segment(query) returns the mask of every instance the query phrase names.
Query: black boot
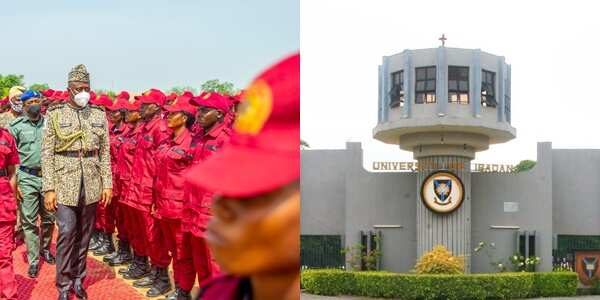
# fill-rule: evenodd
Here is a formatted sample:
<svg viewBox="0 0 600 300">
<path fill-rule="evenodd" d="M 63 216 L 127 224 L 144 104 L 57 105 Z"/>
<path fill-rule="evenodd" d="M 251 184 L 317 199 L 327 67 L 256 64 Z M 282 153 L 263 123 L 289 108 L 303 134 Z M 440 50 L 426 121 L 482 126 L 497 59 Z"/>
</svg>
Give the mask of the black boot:
<svg viewBox="0 0 600 300">
<path fill-rule="evenodd" d="M 109 262 L 113 260 L 118 256 L 122 254 L 126 250 L 125 247 L 128 251 L 128 245 L 124 245 L 127 243 L 125 241 L 119 240 L 118 243 L 118 250 L 114 251 L 108 255 L 107 255 L 103 257 L 103 261 L 108 263 Z"/>
<path fill-rule="evenodd" d="M 157 267 L 153 265 L 151 265 L 151 269 L 150 274 L 140 279 L 133 282 L 133 286 L 137 288 L 144 288 L 151 287 L 154 283 L 157 277 Z"/>
<path fill-rule="evenodd" d="M 150 267 L 148 263 L 148 257 L 146 256 L 138 256 L 138 263 L 136 267 L 132 269 L 127 273 L 122 276 L 126 279 L 135 280 L 140 279 L 150 273 Z"/>
<path fill-rule="evenodd" d="M 112 236 L 107 233 L 102 233 L 103 238 L 103 242 L 101 246 L 94 251 L 93 254 L 97 256 L 100 256 L 108 254 L 115 251 Z"/>
<path fill-rule="evenodd" d="M 100 231 L 95 230 L 93 234 L 92 239 L 89 245 L 88 249 L 91 251 L 93 251 L 100 247 L 103 243 L 103 236 Z"/>
<path fill-rule="evenodd" d="M 191 300 L 191 298 L 190 291 L 186 291 L 182 289 L 176 284 L 176 289 L 165 297 L 164 300 Z"/>
<path fill-rule="evenodd" d="M 118 256 L 117 256 L 113 259 L 108 261 L 109 266 L 114 266 L 123 265 L 131 263 L 132 259 L 132 256 L 131 251 L 128 244 L 127 245 L 126 241 L 124 245 L 127 247 L 122 247 L 122 249 L 120 245 L 119 253 L 120 252 Z"/>
<path fill-rule="evenodd" d="M 155 280 L 151 288 L 146 293 L 146 297 L 156 297 L 166 293 L 172 288 L 168 274 L 168 268 L 163 268 L 157 267 L 157 275 Z"/>
</svg>

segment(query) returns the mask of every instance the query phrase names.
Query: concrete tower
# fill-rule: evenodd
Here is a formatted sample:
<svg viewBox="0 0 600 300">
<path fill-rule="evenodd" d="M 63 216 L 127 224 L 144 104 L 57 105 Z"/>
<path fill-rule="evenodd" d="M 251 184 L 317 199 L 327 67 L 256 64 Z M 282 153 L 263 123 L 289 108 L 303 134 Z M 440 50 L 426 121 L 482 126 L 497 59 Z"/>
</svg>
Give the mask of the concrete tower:
<svg viewBox="0 0 600 300">
<path fill-rule="evenodd" d="M 378 124 L 373 130 L 374 138 L 389 144 L 398 144 L 402 150 L 412 151 L 419 165 L 417 185 L 417 258 L 437 245 L 444 245 L 456 255 L 465 255 L 465 271 L 470 272 L 471 236 L 471 200 L 471 188 L 470 163 L 476 152 L 488 149 L 489 145 L 508 141 L 516 137 L 516 130 L 511 125 L 511 69 L 503 57 L 490 54 L 477 49 L 464 49 L 441 47 L 428 49 L 406 50 L 397 54 L 383 57 L 383 61 L 379 68 L 379 99 Z"/>
</svg>

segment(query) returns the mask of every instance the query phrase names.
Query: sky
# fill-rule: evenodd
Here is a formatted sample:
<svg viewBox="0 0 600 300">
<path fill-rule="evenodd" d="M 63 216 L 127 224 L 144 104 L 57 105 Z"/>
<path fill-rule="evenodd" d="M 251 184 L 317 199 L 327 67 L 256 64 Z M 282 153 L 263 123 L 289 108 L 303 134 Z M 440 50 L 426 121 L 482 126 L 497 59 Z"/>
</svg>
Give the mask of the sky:
<svg viewBox="0 0 600 300">
<path fill-rule="evenodd" d="M 4 2 L 0 11 L 0 74 L 23 74 L 27 83 L 48 83 L 51 88 L 65 88 L 68 71 L 76 64 L 84 63 L 91 74 L 92 88 L 99 89 L 142 91 L 151 88 L 167 89 L 176 86 L 192 86 L 198 88 L 205 80 L 216 79 L 232 82 L 238 88 L 243 88 L 263 69 L 280 58 L 299 50 L 299 0 L 258 0 L 254 1 L 234 0 L 210 1 L 182 0 L 63 0 L 57 1 L 37 0 L 21 0 Z"/>
<path fill-rule="evenodd" d="M 598 30 L 600 26 L 597 7 L 590 1 L 384 1 L 327 0 L 327 1 L 301 1 L 301 27 L 302 69 L 301 136 L 314 149 L 343 149 L 347 141 L 362 142 L 365 169 L 370 169 L 373 161 L 413 161 L 412 153 L 400 150 L 398 146 L 385 144 L 372 138 L 372 130 L 377 124 L 378 79 L 377 69 L 384 55 L 392 55 L 407 49 L 435 48 L 440 45 L 439 37 L 445 33 L 447 47 L 479 49 L 505 58 L 512 67 L 512 125 L 517 131 L 517 138 L 504 144 L 491 146 L 488 151 L 477 153 L 474 162 L 515 164 L 524 159 L 537 159 L 537 142 L 552 142 L 553 148 L 600 148 L 599 126 L 600 96 L 598 85 L 600 67 Z"/>
</svg>

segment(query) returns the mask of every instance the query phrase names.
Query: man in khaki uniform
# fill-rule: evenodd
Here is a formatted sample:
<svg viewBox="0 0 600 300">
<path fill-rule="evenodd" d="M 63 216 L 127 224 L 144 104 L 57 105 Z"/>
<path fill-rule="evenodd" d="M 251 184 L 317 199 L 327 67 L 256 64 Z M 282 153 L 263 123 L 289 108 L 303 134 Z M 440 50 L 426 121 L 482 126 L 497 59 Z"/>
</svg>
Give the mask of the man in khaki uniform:
<svg viewBox="0 0 600 300">
<path fill-rule="evenodd" d="M 69 299 L 70 290 L 73 289 L 78 299 L 87 299 L 87 294 L 83 287 L 83 282 L 86 275 L 86 258 L 91 234 L 95 221 L 97 203 L 100 199 L 101 205 L 109 205 L 112 192 L 112 179 L 109 150 L 109 136 L 107 120 L 103 108 L 93 105 L 88 105 L 90 88 L 89 75 L 84 65 L 77 65 L 69 72 L 68 87 L 70 95 L 68 102 L 54 106 L 48 110 L 42 145 L 42 176 L 45 207 L 51 211 L 56 210 L 56 219 L 59 229 L 56 256 L 56 285 L 59 292 L 59 299 Z"/>
</svg>

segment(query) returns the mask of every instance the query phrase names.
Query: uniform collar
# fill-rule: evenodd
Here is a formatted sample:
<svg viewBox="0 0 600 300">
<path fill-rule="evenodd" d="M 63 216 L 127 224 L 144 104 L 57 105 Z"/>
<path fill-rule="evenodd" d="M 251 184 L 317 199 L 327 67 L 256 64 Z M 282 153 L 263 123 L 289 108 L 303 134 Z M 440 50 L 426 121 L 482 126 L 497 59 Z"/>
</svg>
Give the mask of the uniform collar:
<svg viewBox="0 0 600 300">
<path fill-rule="evenodd" d="M 35 123 L 28 118 L 27 116 L 23 116 L 24 119 L 25 117 L 25 121 L 31 124 L 32 126 L 37 127 L 42 127 L 44 123 L 44 117 L 40 115 L 40 118 L 37 123 Z"/>
<path fill-rule="evenodd" d="M 173 139 L 173 144 L 180 145 L 185 141 L 187 140 L 191 140 L 191 133 L 186 127 L 183 132 L 178 136 Z"/>
<path fill-rule="evenodd" d="M 227 122 L 223 121 L 213 126 L 213 127 L 205 134 L 214 138 L 218 136 L 225 127 L 225 126 Z"/>
<path fill-rule="evenodd" d="M 154 127 L 162 119 L 160 114 L 156 114 L 153 118 L 144 124 L 144 128 L 146 129 L 150 129 Z"/>
</svg>

